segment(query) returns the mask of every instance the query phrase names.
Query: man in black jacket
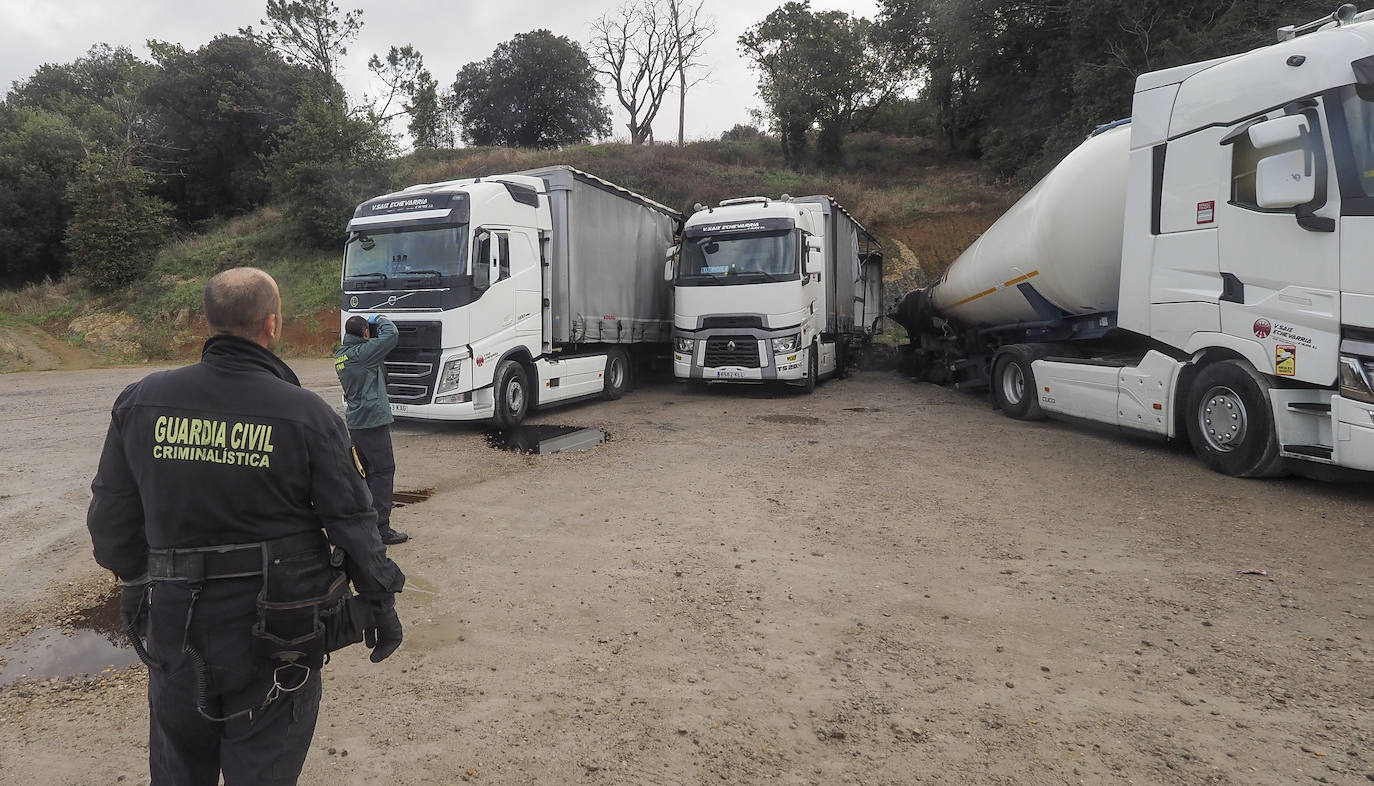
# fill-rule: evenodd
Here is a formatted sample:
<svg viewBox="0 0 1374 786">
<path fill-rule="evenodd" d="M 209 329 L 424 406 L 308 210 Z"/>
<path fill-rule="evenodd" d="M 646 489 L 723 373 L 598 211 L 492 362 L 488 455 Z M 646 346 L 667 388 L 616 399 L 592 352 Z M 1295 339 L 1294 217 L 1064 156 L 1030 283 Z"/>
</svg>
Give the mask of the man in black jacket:
<svg viewBox="0 0 1374 786">
<path fill-rule="evenodd" d="M 377 663 L 398 648 L 403 634 L 393 603 L 405 580 L 380 541 L 371 500 L 341 419 L 320 397 L 301 388 L 293 371 L 273 354 L 283 329 L 277 284 L 261 269 L 237 268 L 215 275 L 204 289 L 204 310 L 212 331 L 198 364 L 151 375 L 125 389 L 115 403 L 87 517 L 97 563 L 114 572 L 122 584 L 122 616 L 140 654 L 149 663 L 150 765 L 153 785 L 214 786 L 222 773 L 227 784 L 296 784 L 313 735 L 320 699 L 320 666 L 327 651 L 364 637 Z M 341 567 L 360 595 L 351 601 Z"/>
</svg>

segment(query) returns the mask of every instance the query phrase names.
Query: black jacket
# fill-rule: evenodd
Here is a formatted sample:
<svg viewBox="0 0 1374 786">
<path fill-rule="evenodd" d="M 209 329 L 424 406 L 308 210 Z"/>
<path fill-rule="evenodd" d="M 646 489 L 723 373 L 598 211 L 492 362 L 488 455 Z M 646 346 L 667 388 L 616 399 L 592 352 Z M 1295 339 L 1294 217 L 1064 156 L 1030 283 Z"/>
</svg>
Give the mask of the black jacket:
<svg viewBox="0 0 1374 786">
<path fill-rule="evenodd" d="M 301 388 L 295 374 L 275 355 L 255 343 L 232 336 L 214 336 L 206 342 L 199 364 L 152 374 L 125 389 L 114 404 L 111 423 L 92 490 L 87 522 L 97 562 L 127 580 L 147 573 L 147 548 L 181 548 L 257 542 L 324 528 L 331 543 L 348 553 L 351 580 L 360 593 L 399 592 L 405 579 L 381 543 L 369 492 L 353 457 L 346 427 L 340 417 L 317 395 Z"/>
</svg>

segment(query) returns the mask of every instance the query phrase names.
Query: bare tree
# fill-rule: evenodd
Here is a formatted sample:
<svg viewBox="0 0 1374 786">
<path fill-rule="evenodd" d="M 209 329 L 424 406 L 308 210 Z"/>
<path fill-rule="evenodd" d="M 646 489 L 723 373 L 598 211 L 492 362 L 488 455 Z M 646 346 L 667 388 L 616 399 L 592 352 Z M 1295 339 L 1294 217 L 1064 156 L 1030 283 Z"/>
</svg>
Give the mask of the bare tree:
<svg viewBox="0 0 1374 786">
<path fill-rule="evenodd" d="M 657 0 L 630 0 L 612 13 L 601 16 L 592 23 L 593 36 L 590 45 L 590 55 L 597 72 L 610 80 L 620 104 L 630 116 L 627 125 L 633 145 L 653 140 L 652 122 L 657 115 L 678 69 L 671 21 Z"/>
<path fill-rule="evenodd" d="M 339 62 L 347 53 L 347 44 L 356 38 L 362 26 L 360 8 L 342 14 L 334 0 L 267 0 L 266 18 L 260 20 L 261 32 L 250 26 L 239 29 L 239 34 L 274 49 L 289 63 L 300 63 L 310 68 L 322 77 L 324 87 L 331 92 L 336 88 Z"/>
<path fill-rule="evenodd" d="M 694 86 L 710 75 L 700 58 L 705 44 L 716 33 L 712 19 L 702 16 L 703 0 L 698 0 L 695 6 L 681 0 L 668 0 L 676 71 L 678 76 L 679 112 L 678 145 L 684 145 L 685 96 L 689 87 Z M 688 71 L 698 70 L 701 74 L 688 83 Z"/>
</svg>

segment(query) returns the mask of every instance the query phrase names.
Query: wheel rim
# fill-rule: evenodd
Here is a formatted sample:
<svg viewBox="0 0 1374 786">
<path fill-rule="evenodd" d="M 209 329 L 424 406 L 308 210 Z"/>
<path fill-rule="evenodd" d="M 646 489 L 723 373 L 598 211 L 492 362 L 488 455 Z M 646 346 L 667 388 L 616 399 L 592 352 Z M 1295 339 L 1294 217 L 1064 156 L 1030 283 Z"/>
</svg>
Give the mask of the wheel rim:
<svg viewBox="0 0 1374 786">
<path fill-rule="evenodd" d="M 506 397 L 508 408 L 511 413 L 517 413 L 522 411 L 524 406 L 525 394 L 521 381 L 517 377 L 513 377 L 507 382 L 506 389 Z"/>
<path fill-rule="evenodd" d="M 1002 375 L 1002 391 L 1004 402 L 1013 405 L 1019 405 L 1025 396 L 1025 377 L 1019 364 L 1013 361 L 1008 363 Z"/>
<path fill-rule="evenodd" d="M 610 373 L 610 384 L 612 388 L 618 389 L 623 386 L 625 377 L 625 371 L 623 361 L 619 358 L 615 358 L 611 360 Z"/>
<path fill-rule="evenodd" d="M 1202 400 L 1197 414 L 1198 424 L 1205 440 L 1212 450 L 1223 453 L 1231 452 L 1244 442 L 1248 428 L 1248 415 L 1243 401 L 1235 391 L 1225 386 L 1216 386 L 1207 391 Z"/>
</svg>

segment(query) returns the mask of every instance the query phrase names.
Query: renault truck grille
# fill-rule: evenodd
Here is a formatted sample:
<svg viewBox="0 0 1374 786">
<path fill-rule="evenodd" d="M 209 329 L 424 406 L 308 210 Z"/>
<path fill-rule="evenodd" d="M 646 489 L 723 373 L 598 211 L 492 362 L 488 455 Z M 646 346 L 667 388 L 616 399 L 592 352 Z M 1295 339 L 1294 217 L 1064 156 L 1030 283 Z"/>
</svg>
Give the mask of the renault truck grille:
<svg viewBox="0 0 1374 786">
<path fill-rule="evenodd" d="M 398 348 L 392 352 L 385 364 L 388 400 L 395 403 L 416 404 L 428 404 L 432 399 L 432 393 L 438 371 L 437 352 L 433 358 L 425 356 L 432 353 L 419 352 L 411 353 Z"/>
<path fill-rule="evenodd" d="M 748 368 L 760 368 L 758 347 L 759 341 L 752 336 L 723 336 L 707 339 L 704 366 L 709 367 L 734 366 Z"/>
</svg>

